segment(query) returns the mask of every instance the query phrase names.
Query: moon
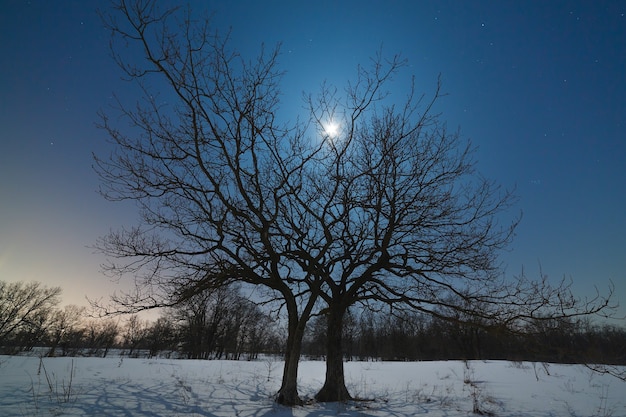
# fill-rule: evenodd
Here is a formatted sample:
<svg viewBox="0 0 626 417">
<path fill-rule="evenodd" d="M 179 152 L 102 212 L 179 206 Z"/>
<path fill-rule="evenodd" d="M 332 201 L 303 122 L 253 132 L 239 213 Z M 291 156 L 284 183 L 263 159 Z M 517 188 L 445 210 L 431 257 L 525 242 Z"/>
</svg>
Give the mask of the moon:
<svg viewBox="0 0 626 417">
<path fill-rule="evenodd" d="M 325 135 L 331 138 L 334 138 L 338 136 L 339 132 L 339 127 L 340 127 L 338 123 L 331 121 L 330 121 L 323 126 Z"/>
</svg>

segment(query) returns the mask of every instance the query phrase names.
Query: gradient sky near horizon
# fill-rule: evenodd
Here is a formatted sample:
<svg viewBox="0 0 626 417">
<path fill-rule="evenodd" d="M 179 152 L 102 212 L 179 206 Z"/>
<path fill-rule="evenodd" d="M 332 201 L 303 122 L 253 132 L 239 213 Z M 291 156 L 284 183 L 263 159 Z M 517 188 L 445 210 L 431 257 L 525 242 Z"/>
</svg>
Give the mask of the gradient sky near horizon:
<svg viewBox="0 0 626 417">
<path fill-rule="evenodd" d="M 355 74 L 356 64 L 366 64 L 382 45 L 384 55 L 400 53 L 410 62 L 404 74 L 414 74 L 418 91 L 431 92 L 440 73 L 447 96 L 438 105 L 444 119 L 478 146 L 478 170 L 507 188 L 517 187 L 519 201 L 510 215 L 524 214 L 512 246 L 502 257 L 508 275 L 518 274 L 523 266 L 528 276 L 538 277 L 539 267 L 553 280 L 571 276 L 578 296 L 593 296 L 595 285 L 605 292 L 610 279 L 616 286 L 616 301 L 626 305 L 626 2 L 620 1 L 270 1 L 195 1 L 191 1 L 192 9 L 211 11 L 218 30 L 232 29 L 231 45 L 252 58 L 263 42 L 270 47 L 281 41 L 280 66 L 287 72 L 283 84 L 284 107 L 292 118 L 302 106 L 302 91 L 315 93 L 324 79 L 340 87 Z M 108 53 L 109 36 L 95 10 L 109 7 L 106 1 L 3 0 L 0 9 L 0 281 L 40 281 L 49 286 L 62 286 L 65 303 L 86 305 L 85 297 L 99 298 L 128 287 L 111 281 L 99 272 L 103 258 L 88 247 L 109 230 L 134 223 L 136 215 L 134 205 L 106 202 L 97 192 L 99 180 L 92 169 L 92 152 L 105 156 L 110 150 L 105 133 L 95 127 L 98 111 L 112 104 L 112 96 L 129 88 Z M 392 93 L 401 94 L 406 84 L 392 84 Z"/>
</svg>

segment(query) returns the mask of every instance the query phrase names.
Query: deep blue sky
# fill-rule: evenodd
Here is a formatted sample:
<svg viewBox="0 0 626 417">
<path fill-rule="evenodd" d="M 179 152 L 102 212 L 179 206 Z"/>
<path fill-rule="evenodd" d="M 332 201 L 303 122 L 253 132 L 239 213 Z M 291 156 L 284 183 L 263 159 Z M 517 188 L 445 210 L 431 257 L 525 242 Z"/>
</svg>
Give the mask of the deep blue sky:
<svg viewBox="0 0 626 417">
<path fill-rule="evenodd" d="M 341 87 L 382 45 L 384 54 L 402 53 L 410 65 L 404 76 L 415 74 L 419 91 L 431 92 L 440 73 L 448 96 L 438 104 L 444 118 L 478 146 L 479 170 L 509 189 L 516 186 L 520 202 L 511 214 L 524 213 L 511 250 L 501 256 L 509 274 L 518 274 L 523 265 L 530 276 L 537 276 L 540 264 L 551 279 L 573 278 L 579 296 L 591 295 L 595 284 L 604 290 L 611 279 L 617 287 L 617 299 L 626 304 L 626 13 L 625 1 L 250 1 L 191 1 L 196 10 L 209 4 L 217 29 L 232 29 L 232 45 L 246 55 L 256 53 L 262 42 L 269 46 L 282 42 L 281 67 L 287 71 L 283 86 L 285 117 L 294 117 L 302 109 L 302 91 L 315 92 L 324 79 Z M 85 304 L 84 297 L 104 297 L 119 287 L 98 272 L 102 259 L 88 248 L 101 235 L 135 219 L 134 207 L 107 202 L 96 193 L 99 181 L 91 167 L 91 153 L 109 153 L 104 132 L 95 128 L 97 110 L 108 107 L 113 93 L 128 89 L 108 54 L 108 37 L 94 9 L 107 7 L 107 2 L 27 0 L 4 0 L 0 10 L 0 281 L 36 280 L 64 288 L 64 303 Z M 401 94 L 406 86 L 399 77 L 391 92 Z"/>
</svg>

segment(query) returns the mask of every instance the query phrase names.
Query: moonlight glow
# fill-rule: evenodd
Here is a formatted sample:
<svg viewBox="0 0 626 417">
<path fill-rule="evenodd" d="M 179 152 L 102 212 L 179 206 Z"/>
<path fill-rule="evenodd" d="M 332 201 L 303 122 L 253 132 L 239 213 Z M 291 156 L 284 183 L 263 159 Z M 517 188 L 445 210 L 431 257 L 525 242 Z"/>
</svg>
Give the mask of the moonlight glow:
<svg viewBox="0 0 626 417">
<path fill-rule="evenodd" d="M 339 132 L 339 124 L 331 121 L 331 122 L 326 123 L 324 126 L 324 135 L 329 136 L 327 137 L 333 138 L 337 137 Z"/>
</svg>

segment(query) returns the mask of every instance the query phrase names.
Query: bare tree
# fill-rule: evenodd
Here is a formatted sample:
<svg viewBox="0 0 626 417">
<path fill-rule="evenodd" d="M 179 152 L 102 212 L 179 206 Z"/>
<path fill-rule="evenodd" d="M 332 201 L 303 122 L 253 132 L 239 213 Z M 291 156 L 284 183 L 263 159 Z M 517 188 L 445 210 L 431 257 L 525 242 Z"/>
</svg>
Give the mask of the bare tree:
<svg viewBox="0 0 626 417">
<path fill-rule="evenodd" d="M 74 305 L 68 305 L 61 309 L 54 310 L 50 323 L 47 328 L 50 346 L 48 356 L 51 357 L 55 356 L 56 350 L 59 345 L 63 346 L 73 337 L 75 336 L 75 332 L 79 329 L 81 323 L 85 316 L 85 309 L 86 308 Z"/>
<path fill-rule="evenodd" d="M 320 296 L 327 304 L 327 370 L 325 384 L 316 397 L 319 401 L 340 401 L 352 398 L 344 384 L 342 341 L 342 325 L 347 309 L 356 304 L 379 307 L 382 302 L 393 309 L 411 309 L 442 319 L 477 327 L 520 331 L 532 320 L 574 317 L 603 312 L 610 308 L 611 287 L 607 296 L 596 295 L 592 300 L 577 299 L 572 295 L 570 282 L 562 281 L 554 286 L 544 277 L 534 281 L 525 276 L 504 277 L 498 255 L 510 242 L 520 218 L 502 226 L 499 221 L 517 198 L 477 172 L 473 146 L 456 131 L 449 131 L 434 108 L 441 97 L 440 82 L 431 98 L 416 95 L 412 83 L 406 90 L 406 98 L 389 97 L 384 87 L 405 63 L 397 57 L 386 63 L 379 54 L 370 68 L 359 68 L 355 81 L 341 93 L 331 88 L 323 88 L 319 96 L 308 100 L 315 123 L 331 120 L 344 128 L 335 131 L 322 158 L 309 173 L 311 185 L 296 197 L 305 201 L 313 221 L 299 241 L 315 235 L 318 254 L 308 262 L 324 285 Z M 311 189 L 315 197 L 307 198 Z"/>
<path fill-rule="evenodd" d="M 115 346 L 120 332 L 120 327 L 118 322 L 112 319 L 92 319 L 84 324 L 83 342 L 82 343 L 88 350 L 88 354 L 97 356 L 106 357 L 110 349 Z"/>
<path fill-rule="evenodd" d="M 46 287 L 38 282 L 25 283 L 21 282 L 9 283 L 0 280 L 0 346 L 7 345 L 18 333 L 23 336 L 28 334 L 28 339 L 21 342 L 29 344 L 32 339 L 43 335 L 49 320 L 60 300 L 61 289 L 57 287 Z"/>
<path fill-rule="evenodd" d="M 147 329 L 146 342 L 150 357 L 155 357 L 164 351 L 168 358 L 179 346 L 178 334 L 178 330 L 175 324 L 171 318 L 165 315 L 160 317 Z"/>
<path fill-rule="evenodd" d="M 234 300 L 230 293 L 228 287 L 222 287 L 215 290 L 199 293 L 174 308 L 173 312 L 181 323 L 182 338 L 183 348 L 190 359 L 207 359 L 216 354 L 216 349 L 226 330 L 226 322 L 229 318 L 230 312 L 230 305 Z"/>
<path fill-rule="evenodd" d="M 129 357 L 137 357 L 138 354 L 135 350 L 143 344 L 145 344 L 149 329 L 150 323 L 146 320 L 142 320 L 138 315 L 134 314 L 128 317 L 128 319 L 121 329 L 121 339 L 122 348 L 127 349 L 126 355 Z"/>
<path fill-rule="evenodd" d="M 132 274 L 136 280 L 136 293 L 114 296 L 115 311 L 134 312 L 145 309 L 179 304 L 203 291 L 238 280 L 267 288 L 267 299 L 276 299 L 287 314 L 288 332 L 283 384 L 277 396 L 278 402 L 298 405 L 297 370 L 303 330 L 317 302 L 319 283 L 306 266 L 293 260 L 295 248 L 288 238 L 294 227 L 306 227 L 305 223 L 290 219 L 302 209 L 294 205 L 293 195 L 298 192 L 304 166 L 315 158 L 322 145 L 306 141 L 304 128 L 298 124 L 288 126 L 278 123 L 279 87 L 281 72 L 276 69 L 278 49 L 262 53 L 252 61 L 245 60 L 227 47 L 227 40 L 210 31 L 208 19 L 193 21 L 190 11 L 179 9 L 159 10 L 155 1 L 118 1 L 113 15 L 103 17 L 113 34 L 113 53 L 121 68 L 144 92 L 143 100 L 134 107 L 120 104 L 119 110 L 131 126 L 121 131 L 104 113 L 101 124 L 117 147 L 117 152 L 106 159 L 96 157 L 96 169 L 103 180 L 103 195 L 112 200 L 135 200 L 141 208 L 141 226 L 113 232 L 98 243 L 99 248 L 116 260 L 106 267 L 114 275 Z M 168 93 L 166 99 L 148 88 L 153 82 Z M 146 57 L 142 62 L 133 62 L 134 51 Z"/>
<path fill-rule="evenodd" d="M 203 292 L 237 281 L 265 288 L 257 294 L 286 312 L 288 329 L 283 382 L 276 400 L 284 404 L 300 404 L 296 381 L 303 331 L 311 316 L 327 315 L 327 372 L 325 385 L 316 397 L 325 402 L 352 398 L 345 386 L 342 357 L 342 328 L 345 314 L 351 306 L 381 304 L 410 309 L 453 321 L 467 316 L 488 326 L 512 326 L 540 315 L 579 314 L 602 310 L 607 301 L 580 306 L 572 297 L 566 284 L 551 288 L 546 281 L 502 278 L 496 257 L 511 240 L 518 219 L 500 227 L 497 219 L 515 202 L 514 196 L 476 173 L 472 145 L 447 128 L 433 108 L 441 96 L 439 83 L 430 99 L 416 95 L 413 84 L 407 86 L 405 99 L 399 100 L 386 94 L 385 86 L 406 63 L 398 56 L 386 62 L 379 53 L 369 67 L 362 67 L 343 93 L 325 86 L 317 97 L 309 97 L 310 117 L 305 123 L 281 124 L 279 110 L 281 72 L 277 68 L 278 48 L 247 61 L 228 47 L 228 39 L 210 30 L 209 19 L 197 20 L 188 9 L 160 9 L 154 0 L 119 1 L 105 20 L 113 35 L 113 56 L 127 76 L 138 85 L 143 96 L 133 107 L 119 101 L 118 111 L 130 125 L 123 129 L 103 112 L 101 125 L 108 133 L 117 150 L 108 158 L 95 157 L 97 171 L 103 181 L 103 194 L 110 200 L 133 200 L 140 206 L 140 226 L 110 233 L 97 244 L 113 260 L 106 268 L 113 276 L 134 275 L 136 292 L 114 296 L 114 311 L 135 312 L 139 310 L 180 304 Z"/>
</svg>

